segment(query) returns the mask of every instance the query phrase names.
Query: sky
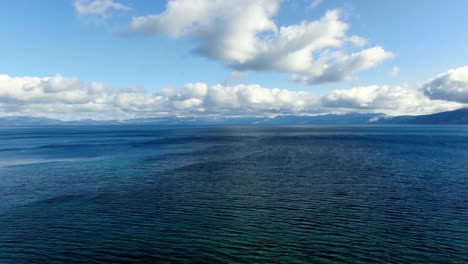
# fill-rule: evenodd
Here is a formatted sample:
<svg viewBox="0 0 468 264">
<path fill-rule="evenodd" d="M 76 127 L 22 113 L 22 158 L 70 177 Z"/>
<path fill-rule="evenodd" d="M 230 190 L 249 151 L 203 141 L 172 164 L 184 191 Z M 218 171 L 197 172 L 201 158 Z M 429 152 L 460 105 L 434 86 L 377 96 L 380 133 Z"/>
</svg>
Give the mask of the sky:
<svg viewBox="0 0 468 264">
<path fill-rule="evenodd" d="M 424 114 L 457 109 L 468 105 L 468 16 L 468 2 L 464 0 L 439 1 L 435 0 L 391 1 L 295 0 L 194 0 L 147 1 L 141 0 L 83 0 L 11 1 L 1 0 L 0 15 L 0 116 L 42 116 L 67 120 L 84 119 L 120 119 L 159 116 L 271 116 L 285 114 L 312 115 L 329 113 L 376 112 L 392 115 L 411 114 Z"/>
</svg>

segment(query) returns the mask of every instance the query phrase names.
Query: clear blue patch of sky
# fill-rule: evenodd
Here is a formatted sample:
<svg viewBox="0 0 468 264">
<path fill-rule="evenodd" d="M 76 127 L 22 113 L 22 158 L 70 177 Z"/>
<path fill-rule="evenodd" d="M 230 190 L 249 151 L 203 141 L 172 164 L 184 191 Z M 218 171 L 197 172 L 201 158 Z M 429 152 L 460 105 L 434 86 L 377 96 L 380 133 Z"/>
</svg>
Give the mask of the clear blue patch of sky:
<svg viewBox="0 0 468 264">
<path fill-rule="evenodd" d="M 206 82 L 212 84 L 221 82 L 231 71 L 220 63 L 195 55 L 191 51 L 197 44 L 186 38 L 175 40 L 164 37 L 150 37 L 139 35 L 126 36 L 121 33 L 129 22 L 132 16 L 158 13 L 164 10 L 165 3 L 161 1 L 121 1 L 132 7 L 132 11 L 124 13 L 116 12 L 107 19 L 81 17 L 74 13 L 72 1 L 64 0 L 36 1 L 17 0 L 13 1 L 0 1 L 0 73 L 15 76 L 50 76 L 58 73 L 88 81 L 99 81 L 111 86 L 141 86 L 152 92 L 166 86 L 177 87 L 189 82 Z M 286 74 L 262 73 L 250 72 L 237 81 L 245 83 L 254 83 L 269 87 L 315 91 L 320 94 L 332 89 L 340 89 L 363 85 L 413 83 L 426 80 L 441 72 L 468 64 L 468 15 L 468 1 L 460 0 L 442 1 L 432 0 L 428 1 L 418 0 L 366 1 L 323 0 L 315 9 L 307 9 L 308 1 L 284 1 L 275 19 L 279 25 L 289 25 L 298 23 L 302 20 L 317 20 L 328 10 L 338 8 L 343 11 L 344 20 L 350 24 L 349 35 L 357 35 L 370 39 L 370 45 L 380 45 L 397 55 L 374 69 L 356 74 L 352 81 L 309 86 L 289 82 Z M 394 65 L 402 70 L 397 78 L 389 74 Z"/>
</svg>

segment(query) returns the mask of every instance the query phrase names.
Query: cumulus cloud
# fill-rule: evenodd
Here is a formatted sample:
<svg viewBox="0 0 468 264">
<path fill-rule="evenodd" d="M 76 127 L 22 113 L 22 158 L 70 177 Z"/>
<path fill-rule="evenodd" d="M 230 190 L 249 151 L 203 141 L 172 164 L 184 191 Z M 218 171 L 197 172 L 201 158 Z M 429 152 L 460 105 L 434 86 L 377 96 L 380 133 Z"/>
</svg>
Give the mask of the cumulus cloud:
<svg viewBox="0 0 468 264">
<path fill-rule="evenodd" d="M 292 91 L 277 88 L 271 89 L 265 88 L 258 85 L 249 85 L 241 84 L 232 86 L 216 85 L 210 86 L 205 83 L 190 83 L 180 88 L 165 88 L 152 96 L 153 99 L 159 103 L 151 105 L 154 111 L 156 109 L 169 111 L 173 114 L 201 114 L 199 113 L 218 115 L 264 115 L 284 113 L 314 112 L 319 106 L 319 102 L 318 97 L 310 93 L 301 91 Z"/>
<path fill-rule="evenodd" d="M 421 87 L 425 95 L 432 99 L 435 99 L 451 101 L 463 103 L 468 103 L 468 66 L 464 66 L 456 69 L 452 69 L 444 73 L 439 74 L 434 78 L 429 81 L 422 84 Z"/>
<path fill-rule="evenodd" d="M 0 102 L 23 103 L 33 102 L 40 103 L 66 103 L 75 104 L 93 101 L 99 101 L 99 95 L 103 94 L 105 89 L 102 84 L 95 82 L 90 84 L 86 84 L 75 78 L 68 78 L 58 75 L 51 77 L 42 78 L 34 77 L 11 77 L 7 75 L 0 75 Z"/>
<path fill-rule="evenodd" d="M 359 36 L 350 36 L 346 35 L 349 25 L 342 21 L 339 10 L 328 11 L 321 19 L 314 21 L 303 21 L 298 24 L 286 26 L 278 26 L 273 19 L 279 10 L 280 0 L 240 0 L 236 1 L 224 0 L 215 1 L 203 0 L 172 0 L 168 2 L 165 12 L 158 14 L 134 17 L 130 25 L 130 30 L 144 32 L 150 35 L 156 35 L 166 34 L 174 38 L 187 36 L 196 40 L 198 44 L 195 52 L 203 56 L 223 62 L 227 66 L 238 71 L 255 71 L 287 73 L 292 74 L 291 80 L 309 84 L 317 84 L 327 82 L 336 82 L 350 79 L 354 73 L 374 67 L 393 56 L 391 52 L 386 51 L 383 47 L 377 46 L 358 50 L 367 44 L 367 40 Z"/>
<path fill-rule="evenodd" d="M 349 89 L 335 90 L 321 98 L 321 102 L 323 107 L 331 109 L 341 109 L 345 111 L 357 111 L 361 110 L 375 112 L 383 112 L 389 114 L 394 114 L 398 115 L 405 114 L 424 114 L 457 109 L 463 107 L 463 104 L 439 100 L 432 100 L 428 98 L 420 91 L 412 88 L 405 85 L 401 86 L 384 86 L 372 85 L 374 86 L 357 87 Z"/>
<path fill-rule="evenodd" d="M 271 113 L 292 113 L 312 111 L 318 106 L 318 98 L 310 93 L 299 91 L 291 91 L 284 89 L 270 89 L 262 87 L 258 85 L 246 85 L 242 84 L 229 87 L 218 85 L 211 86 L 203 98 L 197 98 L 203 101 L 203 107 L 210 111 L 220 112 L 231 111 L 257 114 L 262 112 Z"/>
<path fill-rule="evenodd" d="M 108 12 L 112 10 L 122 11 L 126 11 L 130 10 L 130 7 L 118 2 L 111 0 L 75 0 L 74 5 L 75 11 L 80 15 L 92 15 L 107 16 Z"/>
<path fill-rule="evenodd" d="M 326 65 L 315 74 L 309 73 L 309 75 L 304 75 L 300 76 L 296 75 L 292 75 L 290 79 L 299 82 L 306 84 L 318 84 L 328 82 L 335 82 L 350 79 L 353 72 L 362 71 L 376 66 L 382 61 L 392 57 L 392 54 L 387 52 L 380 46 L 378 46 L 348 55 L 338 52 L 332 55 L 334 58 L 334 64 L 330 65 Z"/>
<path fill-rule="evenodd" d="M 0 75 L 0 116 L 9 115 L 18 115 L 41 116 L 63 119 L 121 119 L 139 117 L 164 116 L 197 116 L 201 115 L 222 116 L 268 116 L 282 114 L 302 114 L 309 115 L 335 112 L 380 112 L 394 115 L 409 114 L 416 115 L 451 110 L 468 106 L 466 99 L 466 71 L 468 67 L 463 67 L 437 76 L 419 89 L 405 85 L 395 86 L 378 85 L 357 87 L 332 91 L 320 97 L 308 91 L 297 91 L 275 88 L 266 88 L 255 84 L 249 85 L 245 84 L 227 85 L 220 84 L 210 85 L 203 83 L 190 83 L 178 88 L 166 87 L 150 95 L 140 88 L 112 88 L 98 82 L 85 82 L 78 79 L 58 75 L 47 77 L 13 77 L 6 75 Z"/>
<path fill-rule="evenodd" d="M 116 107 L 114 102 L 115 98 L 118 94 L 135 93 L 136 89 L 108 89 L 103 84 L 96 82 L 86 83 L 78 79 L 57 75 L 49 77 L 13 77 L 6 75 L 0 75 L 0 111 L 2 115 L 16 115 L 45 116 L 66 119 L 79 119 L 84 118 L 105 119 L 131 116 L 123 110 Z"/>
<path fill-rule="evenodd" d="M 20 115 L 43 116 L 65 119 L 79 119 L 83 118 L 104 119 L 170 115 L 197 115 L 201 114 L 218 115 L 267 115 L 277 113 L 313 112 L 318 106 L 318 97 L 306 92 L 264 88 L 258 85 L 246 85 L 242 84 L 231 86 L 217 85 L 209 86 L 204 83 L 190 83 L 180 88 L 164 88 L 153 94 L 148 94 L 140 89 L 133 88 L 121 89 L 109 88 L 98 82 L 86 83 L 75 78 L 66 77 L 59 75 L 48 77 L 13 77 L 6 75 L 0 75 L 0 115 Z"/>
</svg>

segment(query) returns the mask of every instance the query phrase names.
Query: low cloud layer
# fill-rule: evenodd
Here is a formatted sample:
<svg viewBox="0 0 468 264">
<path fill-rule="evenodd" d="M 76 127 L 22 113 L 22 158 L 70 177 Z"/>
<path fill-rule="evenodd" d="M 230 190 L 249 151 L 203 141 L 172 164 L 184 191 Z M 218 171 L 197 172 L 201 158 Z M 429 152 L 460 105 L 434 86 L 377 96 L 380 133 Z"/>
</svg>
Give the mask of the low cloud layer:
<svg viewBox="0 0 468 264">
<path fill-rule="evenodd" d="M 148 94 L 140 89 L 135 88 L 121 89 L 109 88 L 98 82 L 86 83 L 74 78 L 65 77 L 58 75 L 50 77 L 13 77 L 6 75 L 0 75 L 0 115 L 20 115 L 43 116 L 65 119 L 76 119 L 91 118 L 95 119 L 126 118 L 152 116 L 181 115 L 268 115 L 276 113 L 289 113 L 314 112 L 314 107 L 318 106 L 319 98 L 307 92 L 293 91 L 282 89 L 269 89 L 256 85 L 243 85 L 227 86 L 219 85 L 209 86 L 204 83 L 190 83 L 180 88 L 164 88 L 154 94 Z"/>
<path fill-rule="evenodd" d="M 130 30 L 136 32 L 143 32 L 149 35 L 168 35 L 174 38 L 188 37 L 197 41 L 196 53 L 214 60 L 220 61 L 225 65 L 237 71 L 250 71 L 286 73 L 291 75 L 290 80 L 308 84 L 317 84 L 329 82 L 337 82 L 350 79 L 355 73 L 375 67 L 394 55 L 380 46 L 366 47 L 368 40 L 359 36 L 347 36 L 349 25 L 342 20 L 340 11 L 336 10 L 329 11 L 316 21 L 303 21 L 298 24 L 283 26 L 277 25 L 273 18 L 278 13 L 280 6 L 280 0 L 240 0 L 236 1 L 226 0 L 213 1 L 207 0 L 172 0 L 167 3 L 166 9 L 163 13 L 134 17 L 131 22 Z"/>
<path fill-rule="evenodd" d="M 90 83 L 85 83 L 75 78 L 69 78 L 58 75 L 50 77 L 13 77 L 6 75 L 0 75 L 0 110 L 3 115 L 22 115 L 55 117 L 68 119 L 95 118 L 103 118 L 109 113 L 111 117 L 115 117 L 114 110 L 109 103 L 114 95 L 101 84 L 96 82 Z"/>
<path fill-rule="evenodd" d="M 13 77 L 6 75 L 0 75 L 0 115 L 16 115 L 43 116 L 64 119 L 121 119 L 139 117 L 184 115 L 185 116 L 213 115 L 220 116 L 265 116 L 281 114 L 319 114 L 337 112 L 381 112 L 389 114 L 423 114 L 456 109 L 468 106 L 468 94 L 466 74 L 468 67 L 463 67 L 438 75 L 419 89 L 406 86 L 367 86 L 333 91 L 323 96 L 318 96 L 306 91 L 295 91 L 275 88 L 271 89 L 255 85 L 242 84 L 229 86 L 219 84 L 211 86 L 205 83 L 191 83 L 179 88 L 164 88 L 153 94 L 148 94 L 137 88 L 111 88 L 97 82 L 86 83 L 78 79 L 59 75 L 48 77 Z"/>
<path fill-rule="evenodd" d="M 468 103 L 468 66 L 450 70 L 444 73 L 438 75 L 434 78 L 427 82 L 422 84 L 421 87 L 425 95 L 431 99 L 435 99 L 453 101 L 463 103 Z"/>
<path fill-rule="evenodd" d="M 375 85 L 373 86 L 357 87 L 349 89 L 339 90 L 335 90 L 321 98 L 322 106 L 331 109 L 340 109 L 346 111 L 361 111 L 380 112 L 399 115 L 404 114 L 408 114 L 413 115 L 431 113 L 456 109 L 464 106 L 459 103 L 440 100 L 432 100 L 416 89 L 413 89 L 407 86 L 381 86 Z"/>
</svg>

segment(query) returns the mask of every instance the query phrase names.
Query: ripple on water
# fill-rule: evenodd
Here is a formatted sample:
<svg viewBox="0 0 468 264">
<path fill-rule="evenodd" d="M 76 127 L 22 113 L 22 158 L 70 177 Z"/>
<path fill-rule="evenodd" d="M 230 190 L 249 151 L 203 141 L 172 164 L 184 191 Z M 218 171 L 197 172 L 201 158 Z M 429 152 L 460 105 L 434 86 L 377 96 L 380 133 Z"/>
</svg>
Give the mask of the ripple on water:
<svg viewBox="0 0 468 264">
<path fill-rule="evenodd" d="M 427 129 L 385 127 L 357 128 L 275 127 L 269 128 L 209 128 L 165 130 L 143 128 L 135 130 L 110 131 L 100 128 L 94 139 L 92 131 L 69 132 L 67 145 L 79 145 L 82 140 L 93 141 L 85 147 L 71 148 L 63 162 L 52 162 L 50 147 L 23 154 L 48 161 L 30 166 L 9 166 L 0 168 L 0 192 L 7 194 L 0 220 L 0 263 L 153 263 L 157 262 L 256 263 L 468 263 L 468 169 L 468 130 L 462 127 L 446 130 L 434 129 L 428 141 Z M 55 146 L 58 151 L 52 158 L 58 159 L 63 148 L 52 133 L 49 138 L 43 130 L 40 139 L 42 145 Z M 0 152 L 17 161 L 23 158 L 16 150 Z"/>
</svg>

